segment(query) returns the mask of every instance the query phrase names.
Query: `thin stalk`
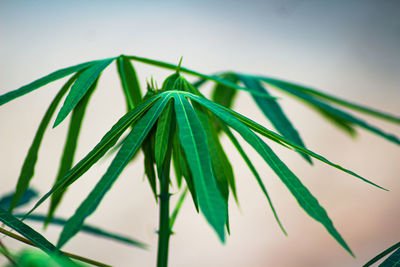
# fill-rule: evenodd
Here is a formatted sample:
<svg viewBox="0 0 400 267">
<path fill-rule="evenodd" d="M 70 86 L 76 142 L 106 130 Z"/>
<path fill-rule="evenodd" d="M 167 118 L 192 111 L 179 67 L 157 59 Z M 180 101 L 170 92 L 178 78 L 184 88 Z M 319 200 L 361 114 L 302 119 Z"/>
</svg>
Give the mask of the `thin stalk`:
<svg viewBox="0 0 400 267">
<path fill-rule="evenodd" d="M 64 254 L 69 257 L 80 261 L 83 262 L 91 264 L 95 266 L 104 267 L 111 267 L 111 266 L 91 259 L 85 258 L 85 257 L 70 253 L 69 252 L 61 251 Z M 27 239 L 16 234 L 6 230 L 0 227 L 0 233 L 2 233 L 12 238 L 22 242 L 31 246 L 35 247 L 37 246 Z"/>
<path fill-rule="evenodd" d="M 169 225 L 170 225 L 169 220 L 169 200 L 170 196 L 169 191 L 169 172 L 163 172 L 161 176 L 160 183 L 160 193 L 159 197 L 160 207 L 160 212 L 158 238 L 157 266 L 158 267 L 167 267 L 168 263 L 168 256 L 169 240 L 171 232 Z"/>
</svg>

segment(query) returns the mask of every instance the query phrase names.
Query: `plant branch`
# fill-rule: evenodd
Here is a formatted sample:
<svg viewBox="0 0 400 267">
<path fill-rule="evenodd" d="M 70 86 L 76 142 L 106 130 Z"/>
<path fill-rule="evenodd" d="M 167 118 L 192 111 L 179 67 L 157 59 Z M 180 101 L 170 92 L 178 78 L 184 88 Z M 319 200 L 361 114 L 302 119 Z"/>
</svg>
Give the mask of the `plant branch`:
<svg viewBox="0 0 400 267">
<path fill-rule="evenodd" d="M 98 261 L 83 257 L 83 256 L 78 255 L 67 252 L 61 251 L 64 254 L 69 257 L 80 261 L 83 262 L 91 264 L 95 266 L 104 267 L 111 267 L 111 266 Z M 6 235 L 19 241 L 34 247 L 36 247 L 32 242 L 27 239 L 16 234 L 6 230 L 0 227 L 0 232 Z"/>
</svg>

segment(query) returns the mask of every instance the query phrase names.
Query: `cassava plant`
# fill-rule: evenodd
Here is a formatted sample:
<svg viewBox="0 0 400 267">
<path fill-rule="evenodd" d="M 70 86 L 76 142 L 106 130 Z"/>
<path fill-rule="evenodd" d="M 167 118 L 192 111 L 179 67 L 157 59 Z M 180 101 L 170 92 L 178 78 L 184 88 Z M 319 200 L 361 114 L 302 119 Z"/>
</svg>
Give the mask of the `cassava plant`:
<svg viewBox="0 0 400 267">
<path fill-rule="evenodd" d="M 384 132 L 340 107 L 344 107 L 398 124 L 400 123 L 399 117 L 368 108 L 310 88 L 270 77 L 232 72 L 223 72 L 212 75 L 207 75 L 176 65 L 141 57 L 121 55 L 117 57 L 88 62 L 56 71 L 25 86 L 0 96 L 1 105 L 59 79 L 72 75 L 57 94 L 44 115 L 24 162 L 12 200 L 6 208 L 0 208 L 0 220 L 13 231 L 1 230 L 4 234 L 26 241 L 47 253 L 57 260 L 74 265 L 70 258 L 101 266 L 107 265 L 75 255 L 71 255 L 59 250 L 79 231 L 88 231 L 84 220 L 94 212 L 123 170 L 139 151 L 143 151 L 145 173 L 159 208 L 158 245 L 157 267 L 167 266 L 169 242 L 173 226 L 181 205 L 188 192 L 197 211 L 202 213 L 223 243 L 229 228 L 228 201 L 231 195 L 237 203 L 235 180 L 231 164 L 220 142 L 221 134 L 228 137 L 253 174 L 267 200 L 281 230 L 286 234 L 262 180 L 256 169 L 231 130 L 236 131 L 263 159 L 276 174 L 307 214 L 324 226 L 329 233 L 348 253 L 353 254 L 350 248 L 336 229 L 325 210 L 300 180 L 271 149 L 261 137 L 295 151 L 310 164 L 316 159 L 381 189 L 385 189 L 369 180 L 307 149 L 299 134 L 280 106 L 279 101 L 269 90 L 279 90 L 303 102 L 350 135 L 355 135 L 357 127 L 363 128 L 399 145 L 400 141 L 396 136 Z M 82 122 L 90 97 L 94 92 L 103 70 L 115 61 L 116 63 L 128 112 L 118 120 L 91 151 L 74 166 L 73 161 Z M 63 122 L 71 112 L 67 137 L 58 173 L 53 184 L 26 214 L 12 213 L 27 194 L 34 171 L 38 153 L 44 134 L 59 104 L 66 94 L 65 100 L 55 119 L 53 128 Z M 55 213 L 67 189 L 97 162 L 103 157 L 115 152 L 115 156 L 106 172 L 71 217 L 66 220 L 55 217 Z M 232 110 L 232 104 L 238 91 L 250 93 L 256 104 L 275 128 L 277 133 Z M 132 61 L 174 70 L 173 74 L 166 78 L 159 89 L 154 81 L 149 82 L 145 93 L 141 88 Z M 57 222 L 63 226 L 57 245 L 53 245 L 23 221 L 30 219 L 40 221 L 46 225 Z M 170 208 L 171 186 L 182 192 L 173 213 Z M 49 197 L 51 201 L 47 215 L 31 213 Z M 209 100 L 200 91 L 205 82 L 213 82 L 215 85 Z M 11 262 L 19 260 L 1 243 L 1 251 Z M 181 74 L 187 74 L 199 78 L 194 82 L 190 82 Z M 143 243 L 129 238 L 131 245 L 145 247 Z M 171 165 L 175 172 L 175 179 L 171 179 Z M 127 238 L 120 236 L 119 240 L 126 242 Z"/>
</svg>

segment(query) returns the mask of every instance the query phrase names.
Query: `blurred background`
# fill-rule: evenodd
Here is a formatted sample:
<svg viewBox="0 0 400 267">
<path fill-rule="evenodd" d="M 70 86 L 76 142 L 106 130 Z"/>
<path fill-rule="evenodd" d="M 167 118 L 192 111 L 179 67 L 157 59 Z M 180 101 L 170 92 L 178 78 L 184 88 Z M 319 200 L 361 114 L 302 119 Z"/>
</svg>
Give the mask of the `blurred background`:
<svg viewBox="0 0 400 267">
<path fill-rule="evenodd" d="M 175 63 L 183 56 L 183 66 L 205 73 L 228 70 L 267 75 L 298 82 L 347 99 L 400 115 L 400 51 L 400 2 L 396 0 L 374 1 L 291 1 L 111 1 L 15 1 L 1 0 L 0 5 L 0 94 L 8 92 L 60 68 L 91 60 L 126 54 L 147 57 Z M 303 105 L 283 95 L 280 103 L 294 123 L 309 148 L 389 189 L 385 192 L 319 162 L 311 167 L 295 153 L 272 145 L 275 150 L 324 206 L 339 231 L 355 253 L 354 259 L 334 241 L 321 225 L 307 216 L 277 177 L 251 148 L 245 147 L 263 178 L 280 217 L 289 235 L 285 237 L 275 222 L 266 200 L 251 173 L 226 138 L 222 138 L 236 175 L 240 209 L 230 200 L 231 235 L 223 246 L 202 216 L 196 213 L 189 197 L 184 204 L 171 237 L 169 263 L 173 266 L 359 266 L 399 240 L 400 162 L 399 147 L 361 129 L 354 140 L 335 128 Z M 142 240 L 151 246 L 149 252 L 80 233 L 65 246 L 65 250 L 102 261 L 115 266 L 155 266 L 157 239 L 158 211 L 148 183 L 143 180 L 142 157 L 128 166 L 93 215 L 88 218 L 88 223 Z M 0 195 L 14 190 L 23 161 L 42 116 L 63 82 L 58 81 L 2 106 L 0 112 L 0 172 L 1 180 Z M 115 65 L 105 70 L 88 109 L 80 137 L 76 161 L 86 155 L 126 110 Z M 32 185 L 42 194 L 48 191 L 55 179 L 67 129 L 67 121 L 58 127 L 47 131 L 40 151 L 38 163 Z M 71 187 L 56 215 L 70 217 L 105 171 L 111 159 L 101 161 Z M 272 127 L 245 92 L 240 92 L 234 109 L 268 127 Z M 171 72 L 134 62 L 142 85 L 153 76 L 159 84 Z M 400 137 L 400 127 L 364 116 L 360 117 Z M 49 240 L 56 242 L 60 228 L 50 226 L 44 233 Z M 22 246 L 5 237 L 3 241 L 14 251 Z M 47 201 L 38 211 L 46 212 Z M 31 224 L 38 230 L 42 230 L 40 224 Z"/>
</svg>

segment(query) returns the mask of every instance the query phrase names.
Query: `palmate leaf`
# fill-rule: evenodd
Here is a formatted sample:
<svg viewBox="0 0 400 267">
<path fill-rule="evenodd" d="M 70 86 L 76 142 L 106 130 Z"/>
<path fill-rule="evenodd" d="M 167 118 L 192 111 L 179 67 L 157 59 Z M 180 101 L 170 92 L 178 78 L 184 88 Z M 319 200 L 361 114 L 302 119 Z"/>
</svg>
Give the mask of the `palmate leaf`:
<svg viewBox="0 0 400 267">
<path fill-rule="evenodd" d="M 10 213 L 4 209 L 0 208 L 0 221 L 11 228 L 16 231 L 29 240 L 36 246 L 40 249 L 49 254 L 53 253 L 59 255 L 63 255 L 61 251 L 60 251 L 52 244 L 45 238 L 39 233 L 34 230 L 29 226 L 18 219 Z"/>
<path fill-rule="evenodd" d="M 84 115 L 91 96 L 96 88 L 98 80 L 96 80 L 91 86 L 88 91 L 73 110 L 70 122 L 66 141 L 64 146 L 64 150 L 61 159 L 61 163 L 56 177 L 55 184 L 62 179 L 65 175 L 72 167 L 75 153 L 79 137 L 79 135 Z M 45 226 L 50 221 L 64 194 L 66 190 L 61 190 L 52 194 L 47 219 Z"/>
<path fill-rule="evenodd" d="M 34 211 L 38 207 L 54 192 L 59 190 L 63 190 L 73 183 L 89 169 L 93 165 L 102 157 L 106 154 L 105 153 L 115 145 L 119 138 L 130 126 L 133 123 L 151 106 L 158 100 L 160 96 L 158 95 L 150 98 L 145 101 L 139 106 L 122 117 L 104 136 L 94 149 L 73 167 L 57 184 L 53 186 L 51 190 L 44 195 L 34 206 L 26 215 L 28 215 Z"/>
<path fill-rule="evenodd" d="M 144 243 L 134 239 L 104 230 L 98 227 L 85 224 L 82 227 L 81 232 L 92 234 L 92 235 L 120 242 L 144 249 L 148 249 L 148 245 L 144 244 Z M 44 222 L 47 220 L 47 216 L 39 214 L 32 214 L 24 219 L 27 220 L 40 222 Z M 57 225 L 64 226 L 68 220 L 61 218 L 57 217 L 53 217 L 49 223 L 49 224 L 53 225 Z M 25 214 L 15 214 L 14 216 L 18 218 L 23 218 Z"/>
<path fill-rule="evenodd" d="M 273 85 L 277 87 L 286 88 L 290 88 L 297 91 L 301 92 L 318 97 L 318 98 L 326 100 L 345 107 L 376 117 L 382 119 L 395 123 L 400 124 L 400 117 L 380 111 L 376 110 L 372 108 L 363 106 L 337 97 L 311 88 L 289 82 L 264 76 L 259 78 L 267 83 Z"/>
<path fill-rule="evenodd" d="M 139 82 L 135 71 L 129 59 L 122 55 L 117 58 L 117 68 L 121 82 L 122 86 L 124 92 L 128 110 L 132 109 L 139 104 L 142 98 Z"/>
<path fill-rule="evenodd" d="M 200 209 L 209 223 L 214 229 L 223 243 L 225 239 L 224 227 L 226 223 L 226 217 L 227 205 L 217 187 L 212 168 L 211 160 L 207 146 L 206 136 L 199 120 L 195 112 L 187 100 L 181 94 L 175 93 L 173 96 L 175 100 L 175 109 L 177 118 L 180 142 L 185 152 L 186 158 L 189 158 L 188 163 L 192 173 L 196 192 L 197 193 Z"/>
<path fill-rule="evenodd" d="M 333 225 L 325 210 L 320 206 L 318 202 L 308 190 L 300 181 L 274 153 L 270 148 L 243 123 L 221 106 L 203 98 L 198 97 L 192 94 L 185 93 L 186 96 L 199 103 L 205 106 L 216 115 L 216 116 L 241 134 L 244 139 L 257 151 L 288 188 L 296 199 L 301 207 L 313 218 L 321 223 L 327 230 L 337 241 L 341 245 L 351 254 L 353 255 L 350 249 Z M 310 152 L 309 155 L 313 156 Z"/>
<path fill-rule="evenodd" d="M 168 94 L 153 104 L 153 105 L 134 126 L 130 134 L 128 135 L 119 151 L 106 172 L 85 200 L 81 204 L 74 214 L 67 222 L 63 229 L 58 242 L 57 247 L 61 247 L 82 228 L 84 220 L 93 213 L 103 198 L 130 160 L 145 138 L 160 114 L 170 99 Z"/>
<path fill-rule="evenodd" d="M 18 202 L 22 195 L 29 186 L 31 180 L 34 174 L 34 171 L 38 156 L 38 152 L 45 132 L 56 109 L 59 103 L 72 84 L 77 78 L 79 73 L 68 80 L 55 97 L 48 108 L 43 118 L 40 123 L 39 127 L 36 133 L 27 155 L 24 161 L 18 180 L 15 193 L 11 204 L 9 208 L 11 213 L 13 209 Z"/>
<path fill-rule="evenodd" d="M 293 89 L 293 87 L 284 84 L 278 83 L 271 83 L 268 79 L 260 78 L 264 81 L 272 85 L 277 88 L 282 90 L 305 101 L 314 106 L 327 112 L 331 113 L 344 120 L 352 124 L 357 125 L 382 137 L 389 141 L 394 143 L 400 145 L 400 141 L 399 138 L 391 134 L 386 133 L 376 127 L 371 125 L 364 121 L 346 112 L 341 110 L 321 101 L 309 94 Z M 376 111 L 374 114 L 378 114 Z"/>
<path fill-rule="evenodd" d="M 20 88 L 9 92 L 0 96 L 0 106 L 10 101 L 28 93 L 41 87 L 56 80 L 63 78 L 69 75 L 82 70 L 95 64 L 99 60 L 94 60 L 96 61 L 92 61 L 84 63 L 58 70 L 54 72 L 31 83 L 21 87 Z"/>
<path fill-rule="evenodd" d="M 94 64 L 87 69 L 83 71 L 71 88 L 61 109 L 58 114 L 53 127 L 55 127 L 62 122 L 78 103 L 81 100 L 92 85 L 98 78 L 102 71 L 110 64 L 116 59 L 114 58 L 110 58 L 95 62 Z"/>
<path fill-rule="evenodd" d="M 301 138 L 298 132 L 288 118 L 284 113 L 281 107 L 278 102 L 274 99 L 270 99 L 260 98 L 252 94 L 253 99 L 264 114 L 270 121 L 276 130 L 280 133 L 286 138 L 297 144 L 297 145 L 305 147 L 304 143 Z M 265 87 L 256 79 L 250 76 L 239 74 L 238 75 L 239 80 L 248 88 L 250 88 L 255 91 L 262 92 L 269 95 L 269 93 Z M 312 163 L 310 156 L 301 152 L 300 154 L 303 158 L 310 163 Z"/>
</svg>

